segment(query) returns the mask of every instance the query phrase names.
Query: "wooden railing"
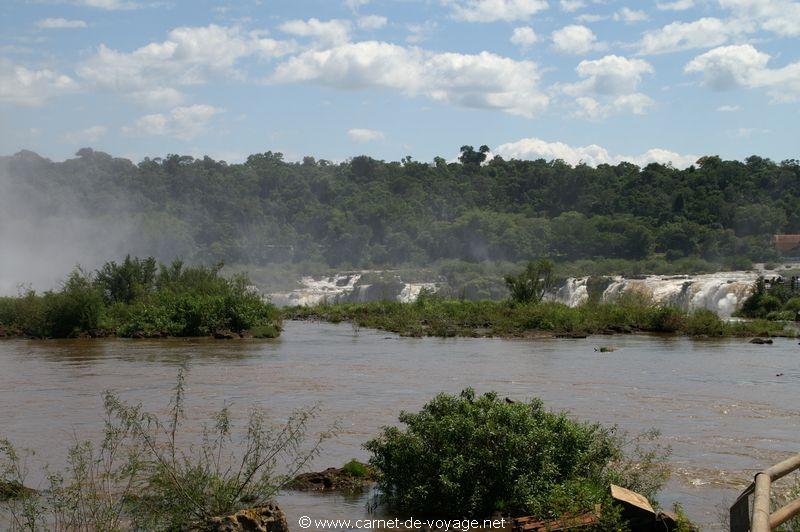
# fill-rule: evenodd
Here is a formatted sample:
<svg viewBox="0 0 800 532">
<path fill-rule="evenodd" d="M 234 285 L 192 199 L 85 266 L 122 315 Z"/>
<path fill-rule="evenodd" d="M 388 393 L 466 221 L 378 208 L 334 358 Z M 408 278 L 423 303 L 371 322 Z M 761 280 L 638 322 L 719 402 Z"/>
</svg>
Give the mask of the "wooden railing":
<svg viewBox="0 0 800 532">
<path fill-rule="evenodd" d="M 770 532 L 800 514 L 800 497 L 771 513 L 771 486 L 773 482 L 787 475 L 800 468 L 800 453 L 756 474 L 754 481 L 742 493 L 730 509 L 730 532 Z M 753 495 L 752 517 L 750 511 L 750 495 Z"/>
</svg>

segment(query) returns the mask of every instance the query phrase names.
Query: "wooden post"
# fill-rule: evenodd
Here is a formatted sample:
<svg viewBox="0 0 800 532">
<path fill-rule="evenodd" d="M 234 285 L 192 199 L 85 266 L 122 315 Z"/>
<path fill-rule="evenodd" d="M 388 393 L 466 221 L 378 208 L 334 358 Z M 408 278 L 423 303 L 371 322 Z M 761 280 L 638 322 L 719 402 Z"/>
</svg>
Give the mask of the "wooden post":
<svg viewBox="0 0 800 532">
<path fill-rule="evenodd" d="M 755 486 L 752 521 L 751 532 L 770 532 L 770 510 L 771 488 L 771 480 L 768 474 L 763 472 L 757 474 L 755 478 Z"/>
</svg>

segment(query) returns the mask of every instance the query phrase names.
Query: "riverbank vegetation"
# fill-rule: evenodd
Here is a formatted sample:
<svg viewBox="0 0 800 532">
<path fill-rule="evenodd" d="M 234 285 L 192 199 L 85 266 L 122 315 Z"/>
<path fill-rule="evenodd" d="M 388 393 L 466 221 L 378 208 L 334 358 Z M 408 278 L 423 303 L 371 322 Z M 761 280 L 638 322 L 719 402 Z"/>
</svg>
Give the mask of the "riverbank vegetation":
<svg viewBox="0 0 800 532">
<path fill-rule="evenodd" d="M 655 304 L 635 294 L 624 295 L 614 302 L 592 302 L 576 307 L 550 301 L 522 304 L 506 301 L 473 301 L 444 299 L 432 294 L 423 294 L 414 304 L 389 301 L 357 303 L 323 304 L 313 307 L 296 307 L 283 309 L 284 317 L 290 319 L 318 319 L 333 322 L 349 321 L 360 327 L 370 327 L 398 333 L 405 336 L 474 337 L 488 336 L 517 337 L 544 335 L 578 336 L 582 335 L 641 332 L 680 334 L 690 336 L 722 337 L 727 336 L 794 336 L 782 323 L 765 320 L 728 322 L 722 320 L 714 313 L 703 308 L 689 313 L 673 307 Z"/>
<path fill-rule="evenodd" d="M 599 503 L 605 506 L 599 530 L 621 530 L 608 499 L 609 484 L 617 484 L 640 493 L 655 503 L 656 495 L 669 477 L 667 462 L 669 449 L 658 444 L 658 432 L 650 432 L 632 438 L 614 428 L 575 420 L 563 413 L 548 411 L 538 399 L 522 402 L 503 400 L 495 392 L 477 396 L 473 390 L 467 388 L 458 395 L 439 394 L 417 413 L 402 412 L 398 419 L 405 427 L 388 427 L 376 438 L 366 443 L 365 447 L 371 454 L 370 465 L 376 470 L 383 501 L 410 515 L 443 518 L 485 518 L 497 513 L 508 516 L 531 516 L 544 519 L 591 510 Z"/>
<path fill-rule="evenodd" d="M 162 418 L 109 392 L 104 395 L 105 421 L 102 441 L 77 440 L 68 452 L 66 468 L 60 471 L 44 468 L 47 474 L 44 488 L 19 490 L 0 506 L 13 530 L 100 531 L 145 530 L 149 531 L 210 530 L 208 523 L 217 516 L 225 516 L 246 508 L 262 508 L 271 504 L 279 491 L 285 486 L 319 454 L 323 442 L 334 434 L 335 426 L 308 438 L 309 425 L 319 412 L 318 406 L 298 410 L 277 426 L 272 424 L 262 409 L 251 407 L 246 420 L 237 422 L 226 405 L 198 426 L 203 428 L 200 443 L 187 425 L 184 368 L 179 373 L 166 417 Z M 0 432 L 0 484 L 26 486 L 30 454 L 17 450 L 7 437 Z"/>
<path fill-rule="evenodd" d="M 758 278 L 754 285 L 752 294 L 745 300 L 737 315 L 748 318 L 757 318 L 771 320 L 797 321 L 800 316 L 800 282 L 794 275 L 791 281 L 781 278 L 777 278 L 768 283 L 763 277 Z"/>
<path fill-rule="evenodd" d="M 263 337 L 277 337 L 280 331 L 280 317 L 278 311 L 250 287 L 248 279 L 242 274 L 227 278 L 220 274 L 221 267 L 187 266 L 177 260 L 169 265 L 160 264 L 153 258 L 141 259 L 128 257 L 120 263 L 110 261 L 95 272 L 86 272 L 79 268 L 74 270 L 58 288 L 40 293 L 28 289 L 16 297 L 0 297 L 0 336 L 20 336 L 36 338 L 67 338 L 83 336 L 162 337 L 208 336 L 229 337 L 247 334 Z"/>
<path fill-rule="evenodd" d="M 485 153 L 464 145 L 460 160 L 450 162 L 439 156 L 431 162 L 378 160 L 362 155 L 340 163 L 306 157 L 297 162 L 288 162 L 277 152 L 253 154 L 240 164 L 173 154 L 136 163 L 87 148 L 78 151 L 75 158 L 56 163 L 28 151 L 0 158 L 0 174 L 4 175 L 3 192 L 18 219 L 30 218 L 29 227 L 46 228 L 73 222 L 109 250 L 121 241 L 131 250 L 167 261 L 180 255 L 192 263 L 269 264 L 316 264 L 335 269 L 425 266 L 439 260 L 519 262 L 536 255 L 563 262 L 611 259 L 646 263 L 652 259 L 673 272 L 709 263 L 737 269 L 778 257 L 769 240 L 774 232 L 800 232 L 800 165 L 795 159 L 777 163 L 755 155 L 743 161 L 723 160 L 715 156 L 701 157 L 695 165 L 683 170 L 655 163 L 642 167 L 628 163 L 572 166 L 562 161 L 487 159 Z"/>
</svg>

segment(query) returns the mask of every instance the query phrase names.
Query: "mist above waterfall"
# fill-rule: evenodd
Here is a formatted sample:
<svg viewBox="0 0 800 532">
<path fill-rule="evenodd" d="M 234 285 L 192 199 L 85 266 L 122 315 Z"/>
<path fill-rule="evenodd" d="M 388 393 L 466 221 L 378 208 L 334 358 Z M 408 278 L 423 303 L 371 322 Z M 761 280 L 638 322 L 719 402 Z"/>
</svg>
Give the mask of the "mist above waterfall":
<svg viewBox="0 0 800 532">
<path fill-rule="evenodd" d="M 98 190 L 93 198 L 82 197 L 78 188 L 69 187 L 69 179 L 86 179 L 86 175 L 72 176 L 67 170 L 70 160 L 62 164 L 58 176 L 47 175 L 53 163 L 30 152 L 22 152 L 13 158 L 0 158 L 0 267 L 0 295 L 14 295 L 27 288 L 42 290 L 56 288 L 61 280 L 75 267 L 80 266 L 89 271 L 98 267 L 106 261 L 123 257 L 127 254 L 153 255 L 166 258 L 188 250 L 187 246 L 168 237 L 154 239 L 147 235 L 160 234 L 170 235 L 169 228 L 157 227 L 158 219 L 132 214 L 128 198 L 121 194 L 106 193 Z M 104 156 L 120 167 L 134 167 L 130 161 Z M 95 156 L 90 149 L 83 157 Z"/>
</svg>

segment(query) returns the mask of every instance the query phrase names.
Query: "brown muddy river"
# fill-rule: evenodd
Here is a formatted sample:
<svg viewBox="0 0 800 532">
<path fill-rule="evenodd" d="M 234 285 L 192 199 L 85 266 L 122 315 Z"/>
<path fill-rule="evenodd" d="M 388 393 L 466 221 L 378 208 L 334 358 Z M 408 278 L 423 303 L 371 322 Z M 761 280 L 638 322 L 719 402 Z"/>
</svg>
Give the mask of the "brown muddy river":
<svg viewBox="0 0 800 532">
<path fill-rule="evenodd" d="M 711 530 L 720 529 L 720 515 L 757 470 L 800 450 L 800 348 L 796 340 L 778 339 L 773 346 L 752 345 L 743 340 L 693 340 L 650 336 L 595 337 L 582 340 L 408 339 L 362 328 L 356 335 L 350 325 L 287 322 L 283 336 L 276 341 L 145 340 L 0 341 L 0 436 L 9 437 L 17 446 L 36 450 L 36 461 L 62 466 L 66 449 L 75 436 L 97 438 L 102 427 L 102 390 L 110 389 L 157 412 L 164 413 L 179 364 L 188 358 L 188 417 L 198 418 L 228 403 L 240 418 L 251 404 L 261 405 L 278 421 L 295 408 L 321 402 L 320 428 L 337 419 L 343 428 L 336 439 L 328 441 L 314 469 L 339 465 L 351 458 L 367 458 L 360 446 L 384 425 L 394 423 L 400 409 L 415 410 L 439 391 L 456 392 L 469 385 L 479 392 L 493 390 L 513 398 L 540 397 L 553 409 L 567 409 L 577 417 L 618 425 L 633 433 L 657 426 L 672 449 L 673 476 L 660 500 L 665 507 L 679 500 L 690 515 Z M 367 497 L 287 493 L 280 500 L 294 529 L 301 514 L 316 518 L 358 518 L 367 516 Z M 594 346 L 614 344 L 613 353 L 595 353 Z"/>
</svg>

